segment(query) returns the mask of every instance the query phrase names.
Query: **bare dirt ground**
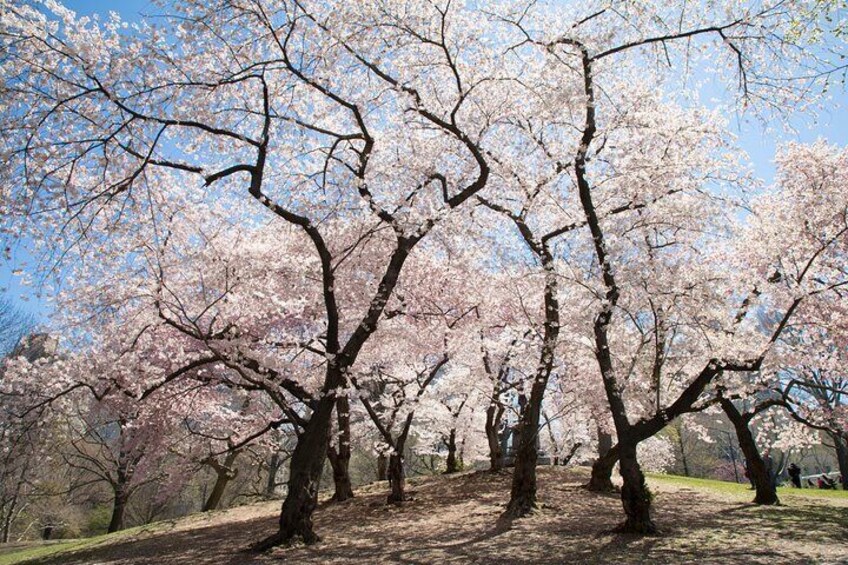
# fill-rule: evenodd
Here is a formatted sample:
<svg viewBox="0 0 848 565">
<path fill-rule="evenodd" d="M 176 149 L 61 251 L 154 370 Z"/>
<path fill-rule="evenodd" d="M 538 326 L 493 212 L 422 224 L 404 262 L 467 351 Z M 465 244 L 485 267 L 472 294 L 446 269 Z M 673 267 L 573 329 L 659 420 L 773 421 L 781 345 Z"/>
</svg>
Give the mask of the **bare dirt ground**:
<svg viewBox="0 0 848 565">
<path fill-rule="evenodd" d="M 783 507 L 759 508 L 745 502 L 751 493 L 737 494 L 689 488 L 658 480 L 648 480 L 655 494 L 655 518 L 663 534 L 644 538 L 607 532 L 623 518 L 618 495 L 599 495 L 583 490 L 587 470 L 544 467 L 539 470 L 541 508 L 534 515 L 508 523 L 498 519 L 509 496 L 509 474 L 468 473 L 451 477 L 433 477 L 411 482 L 412 500 L 401 508 L 385 505 L 386 485 L 370 485 L 359 490 L 355 499 L 341 504 L 323 504 L 316 513 L 316 529 L 324 538 L 318 545 L 281 548 L 264 555 L 247 554 L 246 547 L 274 531 L 278 503 L 262 504 L 184 520 L 102 546 L 28 563 L 47 565 L 66 564 L 130 565 L 155 564 L 198 565 L 230 565 L 278 563 L 306 564 L 391 563 L 415 564 L 454 563 L 729 563 L 759 564 L 848 563 L 848 499 L 785 497 Z"/>
</svg>

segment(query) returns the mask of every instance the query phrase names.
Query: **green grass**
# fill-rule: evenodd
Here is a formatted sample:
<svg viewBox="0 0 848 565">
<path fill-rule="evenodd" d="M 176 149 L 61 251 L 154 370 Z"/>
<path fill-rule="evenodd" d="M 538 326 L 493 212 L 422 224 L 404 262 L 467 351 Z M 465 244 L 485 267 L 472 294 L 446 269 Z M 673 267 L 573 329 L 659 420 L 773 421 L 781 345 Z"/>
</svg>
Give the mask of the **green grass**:
<svg viewBox="0 0 848 565">
<path fill-rule="evenodd" d="M 74 552 L 119 542 L 128 538 L 138 537 L 143 538 L 153 534 L 165 532 L 173 529 L 179 524 L 185 527 L 203 527 L 208 524 L 211 517 L 221 513 L 226 513 L 230 510 L 223 510 L 210 513 L 197 513 L 177 519 L 167 519 L 129 528 L 110 534 L 103 534 L 87 538 L 78 539 L 58 540 L 47 542 L 36 541 L 15 547 L 5 548 L 0 543 L 0 565 L 12 565 L 35 559 L 40 559 L 68 552 Z"/>
<path fill-rule="evenodd" d="M 693 488 L 702 488 L 724 493 L 733 494 L 750 498 L 753 494 L 748 484 L 742 484 L 731 482 L 708 479 L 704 479 L 656 473 L 646 473 L 650 479 L 660 482 Z M 777 487 L 778 497 L 790 496 L 814 498 L 848 499 L 848 491 L 843 490 L 799 489 L 788 487 Z"/>
<path fill-rule="evenodd" d="M 0 565 L 11 565 L 34 559 L 46 557 L 67 551 L 82 549 L 98 544 L 98 538 L 89 538 L 91 539 L 62 541 L 50 543 L 42 543 L 36 542 L 32 545 L 11 550 L 7 553 L 0 554 Z"/>
<path fill-rule="evenodd" d="M 140 533 L 159 530 L 173 525 L 173 521 L 165 521 L 129 528 L 112 534 L 105 534 L 83 539 L 58 540 L 49 542 L 33 542 L 22 547 L 15 548 L 5 551 L 0 547 L 0 565 L 12 565 L 35 559 L 45 558 L 62 553 L 92 548 L 101 545 L 105 545 Z"/>
</svg>

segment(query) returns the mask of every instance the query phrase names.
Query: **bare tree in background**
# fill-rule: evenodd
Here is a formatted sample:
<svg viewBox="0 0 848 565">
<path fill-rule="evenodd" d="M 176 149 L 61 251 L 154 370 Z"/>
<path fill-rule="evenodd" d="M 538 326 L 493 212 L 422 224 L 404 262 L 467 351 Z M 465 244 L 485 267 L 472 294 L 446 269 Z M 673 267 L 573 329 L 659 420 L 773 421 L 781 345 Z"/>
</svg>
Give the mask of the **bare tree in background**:
<svg viewBox="0 0 848 565">
<path fill-rule="evenodd" d="M 35 320 L 32 315 L 22 311 L 10 300 L 6 297 L 0 297 L 0 355 L 4 356 L 9 354 L 21 340 L 24 336 L 31 332 L 35 325 Z"/>
</svg>

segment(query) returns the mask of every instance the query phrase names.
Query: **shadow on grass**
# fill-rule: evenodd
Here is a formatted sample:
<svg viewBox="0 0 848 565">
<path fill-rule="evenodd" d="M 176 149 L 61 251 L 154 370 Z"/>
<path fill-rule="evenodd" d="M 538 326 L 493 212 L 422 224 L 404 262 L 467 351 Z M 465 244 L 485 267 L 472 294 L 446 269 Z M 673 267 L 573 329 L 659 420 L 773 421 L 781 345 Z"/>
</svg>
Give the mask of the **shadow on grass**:
<svg viewBox="0 0 848 565">
<path fill-rule="evenodd" d="M 242 553 L 248 546 L 276 529 L 276 516 L 270 512 L 267 517 L 189 530 L 165 532 L 144 539 L 122 540 L 110 545 L 34 562 L 44 565 L 115 564 L 231 565 L 277 563 L 316 564 L 371 563 L 511 563 L 745 563 L 769 565 L 820 561 L 835 562 L 848 557 L 845 541 L 848 528 L 848 508 L 819 501 L 814 504 L 793 499 L 778 507 L 759 507 L 721 498 L 705 489 L 659 489 L 654 508 L 661 535 L 646 537 L 608 532 L 623 519 L 619 494 L 588 493 L 583 487 L 586 472 L 560 469 L 539 468 L 539 511 L 513 521 L 500 518 L 509 497 L 509 474 L 471 473 L 446 479 L 438 478 L 415 481 L 416 498 L 400 507 L 385 504 L 386 489 L 378 486 L 361 490 L 353 500 L 340 504 L 322 504 L 315 516 L 316 529 L 325 540 L 315 545 L 278 548 L 262 556 Z"/>
<path fill-rule="evenodd" d="M 845 507 L 815 506 L 796 506 L 793 501 L 777 506 L 759 506 L 752 504 L 742 504 L 717 512 L 717 522 L 726 521 L 728 526 L 745 527 L 773 533 L 787 539 L 809 540 L 811 536 L 820 541 L 844 542 L 848 541 L 848 511 Z"/>
</svg>

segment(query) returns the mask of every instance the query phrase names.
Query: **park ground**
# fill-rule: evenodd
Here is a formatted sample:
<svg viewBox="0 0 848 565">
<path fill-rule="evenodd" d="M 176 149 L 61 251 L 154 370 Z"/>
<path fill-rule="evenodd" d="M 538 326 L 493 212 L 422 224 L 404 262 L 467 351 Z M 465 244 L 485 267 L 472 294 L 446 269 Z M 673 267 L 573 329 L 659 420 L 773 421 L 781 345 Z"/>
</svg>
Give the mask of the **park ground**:
<svg viewBox="0 0 848 565">
<path fill-rule="evenodd" d="M 358 490 L 355 499 L 339 504 L 322 503 L 315 517 L 316 529 L 324 538 L 318 545 L 281 548 L 260 556 L 247 553 L 248 546 L 274 531 L 279 502 L 264 503 L 149 525 L 93 539 L 11 546 L 0 550 L 0 565 L 27 563 L 43 565 L 124 565 L 161 564 L 188 565 L 401 563 L 406 564 L 459 563 L 643 563 L 848 564 L 848 492 L 780 489 L 781 507 L 757 507 L 747 502 L 754 496 L 744 485 L 653 474 L 647 479 L 655 496 L 655 518 L 662 531 L 659 536 L 641 537 L 610 533 L 623 516 L 618 496 L 590 493 L 581 487 L 588 477 L 588 469 L 539 468 L 540 509 L 531 516 L 508 523 L 498 519 L 508 499 L 510 474 L 465 473 L 449 477 L 429 477 L 410 480 L 411 501 L 401 507 L 385 505 L 386 484 L 372 484 Z"/>
</svg>

